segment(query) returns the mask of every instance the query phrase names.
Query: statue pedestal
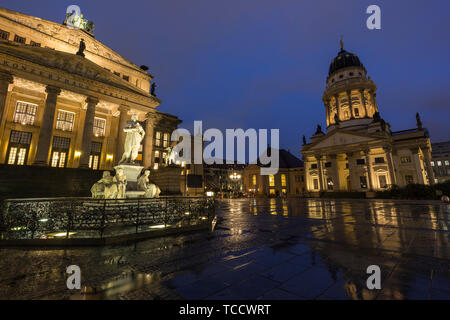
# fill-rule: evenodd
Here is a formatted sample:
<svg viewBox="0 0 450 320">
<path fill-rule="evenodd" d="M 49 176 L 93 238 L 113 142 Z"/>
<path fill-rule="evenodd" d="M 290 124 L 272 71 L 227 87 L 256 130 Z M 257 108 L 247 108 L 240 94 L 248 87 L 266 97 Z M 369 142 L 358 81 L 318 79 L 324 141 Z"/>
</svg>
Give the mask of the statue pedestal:
<svg viewBox="0 0 450 320">
<path fill-rule="evenodd" d="M 118 169 L 122 169 L 127 179 L 127 192 L 128 190 L 132 191 L 136 191 L 137 189 L 137 180 L 141 173 L 143 168 L 145 167 L 142 166 L 129 164 L 122 164 L 114 167 L 116 171 Z"/>
<path fill-rule="evenodd" d="M 184 180 L 185 176 L 180 175 L 183 168 L 179 167 L 171 166 L 166 167 L 161 167 L 156 170 L 151 170 L 151 173 L 149 177 L 150 181 L 155 184 L 160 188 L 163 195 L 182 195 L 184 192 L 183 188 L 184 186 Z"/>
</svg>

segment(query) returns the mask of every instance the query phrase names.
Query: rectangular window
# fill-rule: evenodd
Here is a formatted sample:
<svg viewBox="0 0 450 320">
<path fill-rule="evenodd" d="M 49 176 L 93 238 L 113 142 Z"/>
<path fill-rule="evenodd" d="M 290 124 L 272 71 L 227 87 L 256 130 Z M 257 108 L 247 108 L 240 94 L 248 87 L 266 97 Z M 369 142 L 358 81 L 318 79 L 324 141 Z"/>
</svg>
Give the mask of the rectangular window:
<svg viewBox="0 0 450 320">
<path fill-rule="evenodd" d="M 411 157 L 409 156 L 402 156 L 401 158 L 400 156 L 401 163 L 411 163 Z"/>
<path fill-rule="evenodd" d="M 93 133 L 95 137 L 103 137 L 105 136 L 106 120 L 106 119 L 99 118 L 95 117 L 94 120 L 93 129 Z"/>
<path fill-rule="evenodd" d="M 14 115 L 13 120 L 13 121 L 17 123 L 21 123 L 23 125 L 33 125 L 35 120 L 37 109 L 37 105 L 20 101 L 17 101 Z"/>
<path fill-rule="evenodd" d="M 437 161 L 437 165 L 440 166 L 442 166 L 442 162 L 441 161 Z"/>
<path fill-rule="evenodd" d="M 161 132 L 159 131 L 157 131 L 155 135 L 155 146 L 160 146 L 161 144 Z"/>
<path fill-rule="evenodd" d="M 129 81 L 129 77 L 130 76 L 124 75 L 122 76 L 124 80 Z"/>
<path fill-rule="evenodd" d="M 332 163 L 330 162 L 326 162 L 325 165 L 326 168 L 328 168 L 332 166 Z"/>
<path fill-rule="evenodd" d="M 57 117 L 56 125 L 56 129 L 64 131 L 70 131 L 70 133 L 73 129 L 74 119 L 75 114 L 72 112 L 70 112 L 62 110 L 58 110 Z"/>
<path fill-rule="evenodd" d="M 275 195 L 275 190 L 274 189 L 270 189 L 269 192 L 270 195 Z"/>
<path fill-rule="evenodd" d="M 253 186 L 256 186 L 257 184 L 257 179 L 256 175 L 252 175 L 252 180 Z"/>
<path fill-rule="evenodd" d="M 445 160 L 445 165 L 448 166 L 449 165 L 449 161 L 447 160 Z"/>
<path fill-rule="evenodd" d="M 26 40 L 26 38 L 18 36 L 19 35 L 15 35 L 14 40 L 14 42 L 25 44 Z"/>
<path fill-rule="evenodd" d="M 30 41 L 30 45 L 36 47 L 41 47 L 41 43 L 33 42 L 35 41 Z"/>
<path fill-rule="evenodd" d="M 118 72 L 114 72 L 116 71 L 112 72 L 117 76 L 121 77 L 120 76 L 120 73 Z"/>
<path fill-rule="evenodd" d="M 157 149 L 154 153 L 154 163 L 159 163 L 160 161 L 160 153 Z"/>
<path fill-rule="evenodd" d="M 367 189 L 367 180 L 366 176 L 360 176 L 360 187 L 363 189 Z"/>
<path fill-rule="evenodd" d="M 378 164 L 385 163 L 384 157 L 376 157 L 375 159 L 375 163 Z"/>
<path fill-rule="evenodd" d="M 0 30 L 0 39 L 5 40 L 9 40 L 9 35 L 10 33 L 6 31 L 2 30 Z"/>
<path fill-rule="evenodd" d="M 413 176 L 411 175 L 405 175 L 405 183 L 408 184 L 413 184 L 414 182 Z"/>
<path fill-rule="evenodd" d="M 96 142 L 92 142 L 91 145 L 91 151 L 89 161 L 89 168 L 93 169 L 94 170 L 98 170 L 99 168 L 100 159 L 101 157 L 102 143 Z"/>
<path fill-rule="evenodd" d="M 317 164 L 311 164 L 311 169 L 317 169 Z"/>
<path fill-rule="evenodd" d="M 27 158 L 31 141 L 32 134 L 28 132 L 15 131 L 11 131 L 10 139 L 8 147 L 7 156 L 6 155 L 8 165 L 25 165 Z"/>
<path fill-rule="evenodd" d="M 313 184 L 314 190 L 320 189 L 319 188 L 319 186 L 318 179 L 313 179 Z"/>
<path fill-rule="evenodd" d="M 379 187 L 383 189 L 386 188 L 387 188 L 387 180 L 385 175 L 380 175 L 379 178 Z"/>
<path fill-rule="evenodd" d="M 274 187 L 275 185 L 275 180 L 274 175 L 269 175 L 269 185 L 270 187 Z"/>
<path fill-rule="evenodd" d="M 357 165 L 364 165 L 365 163 L 365 159 L 357 159 L 356 162 Z"/>
<path fill-rule="evenodd" d="M 50 163 L 51 167 L 56 167 L 63 168 L 66 166 L 68 151 L 69 153 L 70 143 L 70 138 L 69 138 L 54 136 L 53 141 L 52 148 L 51 159 Z"/>
<path fill-rule="evenodd" d="M 162 159 L 164 162 L 165 157 L 166 159 L 167 154 L 168 153 L 164 152 L 162 154 Z"/>
<path fill-rule="evenodd" d="M 154 163 L 154 165 L 153 169 L 156 170 L 158 169 L 159 165 L 159 163 Z"/>
<path fill-rule="evenodd" d="M 286 176 L 287 175 L 283 174 L 281 176 L 281 185 L 282 187 L 286 187 Z"/>
<path fill-rule="evenodd" d="M 282 190 L 282 194 L 285 195 L 287 194 L 287 189 L 283 188 Z"/>
<path fill-rule="evenodd" d="M 169 135 L 168 133 L 164 133 L 163 140 L 163 147 L 168 147 L 169 143 Z"/>
<path fill-rule="evenodd" d="M 355 116 L 358 117 L 359 115 L 359 109 L 357 108 L 355 108 L 354 111 Z"/>
<path fill-rule="evenodd" d="M 435 165 L 434 161 L 431 161 L 431 166 L 435 166 Z"/>
</svg>

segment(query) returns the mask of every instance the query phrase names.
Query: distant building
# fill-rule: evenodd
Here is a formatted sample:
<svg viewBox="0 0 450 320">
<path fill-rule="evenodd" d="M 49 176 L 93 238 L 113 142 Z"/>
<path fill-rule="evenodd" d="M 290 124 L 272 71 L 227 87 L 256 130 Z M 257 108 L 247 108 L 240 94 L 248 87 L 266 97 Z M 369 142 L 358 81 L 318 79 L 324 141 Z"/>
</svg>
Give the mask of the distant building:
<svg viewBox="0 0 450 320">
<path fill-rule="evenodd" d="M 301 196 L 305 191 L 305 183 L 303 162 L 288 151 L 281 149 L 279 152 L 279 172 L 275 175 L 260 175 L 261 164 L 252 164 L 244 168 L 244 185 L 246 193 L 255 196 Z"/>
<path fill-rule="evenodd" d="M 338 191 L 367 191 L 384 190 L 390 185 L 404 186 L 411 183 L 422 184 L 430 184 L 434 183 L 433 171 L 431 165 L 431 145 L 428 132 L 422 125 L 419 115 L 416 114 L 417 127 L 408 130 L 392 131 L 389 123 L 383 120 L 380 114 L 376 98 L 376 85 L 367 75 L 366 69 L 360 61 L 358 56 L 343 49 L 341 43 L 341 49 L 330 65 L 323 97 L 326 114 L 327 133 L 323 132 L 319 125 L 309 144 L 305 140 L 301 151 L 305 165 L 306 188 L 310 192 L 317 193 L 325 191 L 333 192 Z"/>
<path fill-rule="evenodd" d="M 215 193 L 216 196 L 222 197 L 230 197 L 239 195 L 244 193 L 243 179 L 244 175 L 245 164 L 213 164 L 209 165 L 205 164 L 203 165 L 205 185 L 206 192 L 210 191 Z"/>
<path fill-rule="evenodd" d="M 450 141 L 446 141 L 448 142 L 432 143 L 432 150 L 431 154 L 432 158 L 431 165 L 433 169 L 435 178 L 435 183 L 441 183 L 450 180 Z"/>
</svg>

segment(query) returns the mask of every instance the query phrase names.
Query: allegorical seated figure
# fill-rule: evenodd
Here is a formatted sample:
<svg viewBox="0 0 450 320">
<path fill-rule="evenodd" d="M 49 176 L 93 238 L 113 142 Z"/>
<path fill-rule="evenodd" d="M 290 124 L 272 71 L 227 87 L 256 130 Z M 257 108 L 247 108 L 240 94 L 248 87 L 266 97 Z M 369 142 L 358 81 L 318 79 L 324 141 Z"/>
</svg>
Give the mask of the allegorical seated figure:
<svg viewBox="0 0 450 320">
<path fill-rule="evenodd" d="M 115 183 L 114 179 L 109 171 L 104 171 L 103 174 L 102 179 L 101 179 L 92 186 L 91 190 L 92 198 L 97 199 L 105 198 L 106 199 L 112 199 L 116 198 L 117 192 L 117 187 Z"/>
<path fill-rule="evenodd" d="M 119 168 L 120 169 L 116 169 L 116 174 L 114 178 L 114 182 L 117 189 L 116 199 L 125 199 L 126 197 L 126 191 L 127 181 L 126 176 L 123 171 L 123 169 Z"/>
<path fill-rule="evenodd" d="M 159 187 L 152 183 L 150 183 L 149 178 L 150 172 L 149 170 L 145 170 L 144 174 L 143 174 L 138 178 L 137 185 L 137 189 L 140 191 L 145 191 L 144 197 L 147 198 L 152 198 L 159 197 L 159 195 L 161 191 Z"/>
</svg>

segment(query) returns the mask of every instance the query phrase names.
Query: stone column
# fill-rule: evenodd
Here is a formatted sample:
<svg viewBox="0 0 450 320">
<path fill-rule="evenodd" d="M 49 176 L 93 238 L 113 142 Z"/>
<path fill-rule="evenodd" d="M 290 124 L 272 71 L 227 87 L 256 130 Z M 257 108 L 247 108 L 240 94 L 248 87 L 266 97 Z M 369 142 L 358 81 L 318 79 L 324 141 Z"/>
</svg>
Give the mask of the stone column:
<svg viewBox="0 0 450 320">
<path fill-rule="evenodd" d="M 322 161 L 322 157 L 321 155 L 317 155 L 315 156 L 317 161 L 318 166 L 319 180 L 319 185 L 320 191 L 325 191 L 324 189 L 323 176 Z"/>
<path fill-rule="evenodd" d="M 94 120 L 95 114 L 95 108 L 99 101 L 98 98 L 89 96 L 86 100 L 87 106 L 86 114 L 84 123 L 82 143 L 80 161 L 79 168 L 89 168 L 89 161 L 91 149 L 92 141 Z"/>
<path fill-rule="evenodd" d="M 376 99 L 375 101 L 376 93 L 372 90 L 369 91 L 369 96 L 372 104 L 373 112 L 375 113 L 377 111 L 376 104 Z"/>
<path fill-rule="evenodd" d="M 351 95 L 351 90 L 347 90 L 346 92 L 350 110 L 351 118 L 355 118 L 352 102 Z"/>
<path fill-rule="evenodd" d="M 9 72 L 2 70 L 0 70 L 0 125 L 6 108 L 6 101 L 8 90 L 9 84 L 13 83 L 13 77 Z"/>
<path fill-rule="evenodd" d="M 152 166 L 153 158 L 153 142 L 155 122 L 156 118 L 156 114 L 153 112 L 149 112 L 146 116 L 145 131 L 145 135 L 143 143 L 143 165 L 145 168 L 149 168 Z"/>
<path fill-rule="evenodd" d="M 370 161 L 370 149 L 367 149 L 364 151 L 365 155 L 365 159 L 367 172 L 368 178 L 368 186 L 369 191 L 371 191 L 373 190 L 372 171 L 372 165 Z"/>
<path fill-rule="evenodd" d="M 333 191 L 340 191 L 341 187 L 340 189 L 339 169 L 338 166 L 337 155 L 335 154 L 331 155 L 330 156 L 332 164 L 333 172 Z"/>
<path fill-rule="evenodd" d="M 410 149 L 413 155 L 413 159 L 416 170 L 417 178 L 417 183 L 419 184 L 423 184 L 425 183 L 424 178 L 423 169 L 421 165 L 420 155 L 419 152 L 419 148 L 414 148 Z"/>
<path fill-rule="evenodd" d="M 435 183 L 434 178 L 434 174 L 433 170 L 431 166 L 431 152 L 429 148 L 425 147 L 426 148 L 422 148 L 422 149 L 424 156 L 424 165 L 426 170 L 430 185 L 436 184 Z"/>
<path fill-rule="evenodd" d="M 351 152 L 346 152 L 347 159 L 348 163 L 349 177 L 350 182 L 349 189 L 348 191 L 352 191 L 354 188 L 353 184 L 352 183 L 352 178 L 353 164 L 354 166 L 353 159 L 353 153 Z"/>
<path fill-rule="evenodd" d="M 393 164 L 392 155 L 392 148 L 390 147 L 383 147 L 384 152 L 385 150 L 388 166 L 390 176 L 391 184 L 397 184 L 396 171 Z"/>
<path fill-rule="evenodd" d="M 337 94 L 334 95 L 336 103 L 336 107 L 338 115 L 338 117 L 339 121 L 343 120 L 341 118 L 341 113 L 339 99 L 339 95 Z"/>
<path fill-rule="evenodd" d="M 118 133 L 116 145 L 115 163 L 118 163 L 121 159 L 123 155 L 124 151 L 124 146 L 126 135 L 124 131 L 123 130 L 128 120 L 128 112 L 130 109 L 129 107 L 124 105 L 120 105 L 119 108 L 120 114 L 118 128 Z"/>
<path fill-rule="evenodd" d="M 48 158 L 51 141 L 56 105 L 57 98 L 61 91 L 60 88 L 48 85 L 46 88 L 47 95 L 43 117 L 40 128 L 39 137 L 36 154 L 35 160 L 33 164 L 39 166 L 48 166 Z"/>
<path fill-rule="evenodd" d="M 368 117 L 368 112 L 366 104 L 366 102 L 364 94 L 364 89 L 360 89 L 359 92 L 360 90 L 361 99 L 361 103 L 364 109 L 365 115 L 365 117 Z"/>
</svg>

